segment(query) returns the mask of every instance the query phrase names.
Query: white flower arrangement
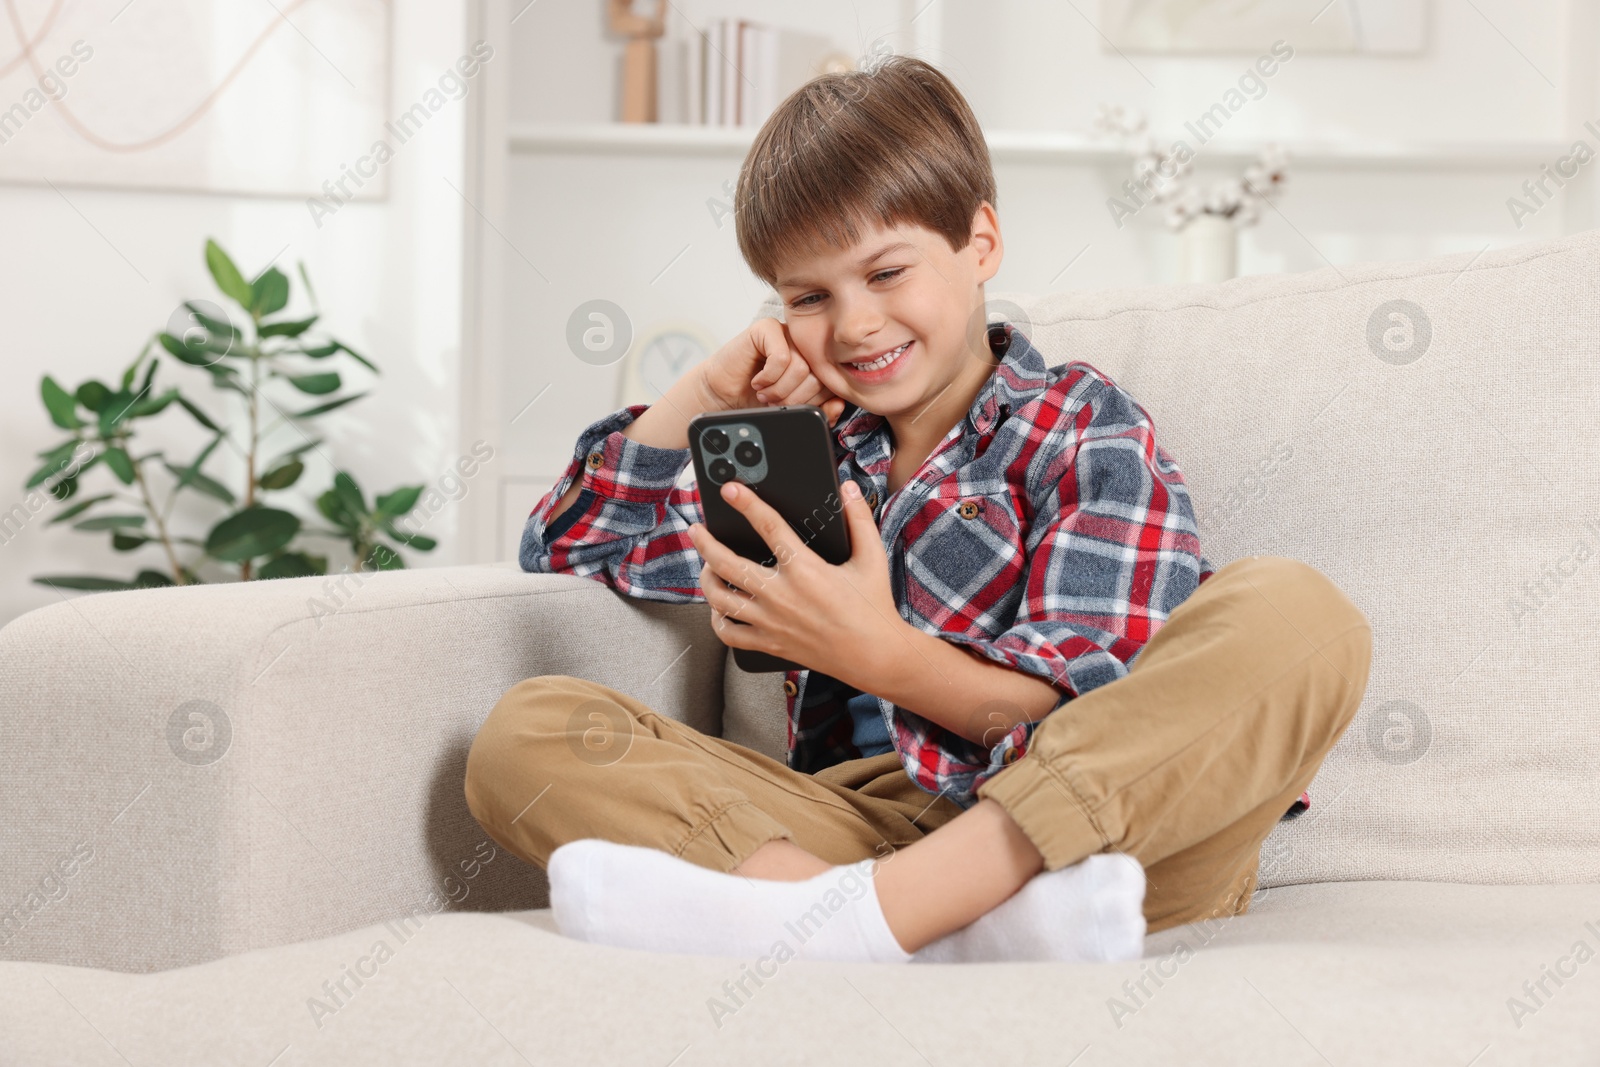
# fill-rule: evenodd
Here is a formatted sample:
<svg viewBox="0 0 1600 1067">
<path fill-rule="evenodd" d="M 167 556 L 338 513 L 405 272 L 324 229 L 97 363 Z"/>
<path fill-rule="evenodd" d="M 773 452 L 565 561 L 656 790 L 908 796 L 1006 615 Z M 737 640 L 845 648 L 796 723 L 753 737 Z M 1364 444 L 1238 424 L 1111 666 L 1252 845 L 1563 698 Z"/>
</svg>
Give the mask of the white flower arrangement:
<svg viewBox="0 0 1600 1067">
<path fill-rule="evenodd" d="M 1133 153 L 1133 182 L 1124 186 L 1141 209 L 1145 198 L 1164 207 L 1164 223 L 1176 233 L 1201 214 L 1229 219 L 1239 228 L 1259 221 L 1262 205 L 1280 195 L 1287 180 L 1288 154 L 1276 143 L 1268 143 L 1254 161 L 1247 165 L 1240 177 L 1220 181 L 1203 190 L 1191 182 L 1195 151 L 1179 139 L 1168 152 L 1158 148 L 1141 111 L 1128 112 L 1123 106 L 1102 104 L 1093 125 L 1097 134 L 1121 136 Z M 1122 207 L 1121 218 L 1138 210 L 1112 198 L 1114 203 Z M 1113 218 L 1121 225 L 1119 212 L 1113 207 Z"/>
</svg>

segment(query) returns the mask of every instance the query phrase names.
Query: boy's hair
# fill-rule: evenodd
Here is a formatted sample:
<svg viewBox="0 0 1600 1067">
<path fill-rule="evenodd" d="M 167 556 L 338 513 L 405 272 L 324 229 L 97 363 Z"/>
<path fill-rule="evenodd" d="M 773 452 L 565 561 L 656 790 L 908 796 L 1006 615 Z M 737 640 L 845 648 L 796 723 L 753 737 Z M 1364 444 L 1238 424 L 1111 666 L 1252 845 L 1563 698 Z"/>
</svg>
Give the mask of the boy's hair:
<svg viewBox="0 0 1600 1067">
<path fill-rule="evenodd" d="M 961 93 L 942 72 L 918 58 L 891 54 L 858 70 L 819 75 L 784 100 L 761 127 L 740 171 L 736 194 L 736 235 L 743 256 L 755 275 L 775 287 L 779 262 L 821 251 L 824 244 L 841 249 L 860 241 L 864 227 L 916 223 L 943 235 L 956 252 L 970 241 L 972 220 L 982 201 L 997 202 L 990 156 L 979 124 Z"/>
</svg>

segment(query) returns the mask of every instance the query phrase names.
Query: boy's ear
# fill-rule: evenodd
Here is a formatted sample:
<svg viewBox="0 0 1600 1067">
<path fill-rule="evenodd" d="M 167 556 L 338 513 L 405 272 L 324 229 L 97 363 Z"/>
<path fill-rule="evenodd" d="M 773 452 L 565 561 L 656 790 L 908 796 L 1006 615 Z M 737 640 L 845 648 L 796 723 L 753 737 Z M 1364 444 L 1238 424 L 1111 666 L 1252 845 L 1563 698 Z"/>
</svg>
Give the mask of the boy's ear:
<svg viewBox="0 0 1600 1067">
<path fill-rule="evenodd" d="M 973 217 L 971 242 L 977 254 L 977 279 L 980 284 L 989 280 L 997 274 L 1003 258 L 1003 243 L 997 214 L 992 204 L 985 199 L 980 204 Z"/>
</svg>

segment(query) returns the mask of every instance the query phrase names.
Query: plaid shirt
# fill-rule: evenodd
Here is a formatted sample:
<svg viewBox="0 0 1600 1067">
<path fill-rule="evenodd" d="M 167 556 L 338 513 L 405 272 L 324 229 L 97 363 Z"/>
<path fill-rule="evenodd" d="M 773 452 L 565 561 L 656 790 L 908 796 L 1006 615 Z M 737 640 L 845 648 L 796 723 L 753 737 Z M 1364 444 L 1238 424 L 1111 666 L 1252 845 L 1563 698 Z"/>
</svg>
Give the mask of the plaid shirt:
<svg viewBox="0 0 1600 1067">
<path fill-rule="evenodd" d="M 1028 338 L 1010 324 L 992 324 L 989 342 L 1002 361 L 917 473 L 892 495 L 885 491 L 893 450 L 885 417 L 849 405 L 833 429 L 840 479 L 856 479 L 881 528 L 899 612 L 913 625 L 1001 664 L 1049 680 L 1068 699 L 1122 677 L 1158 628 L 1214 569 L 1201 554 L 1193 508 L 1179 467 L 1155 441 L 1152 420 L 1130 395 L 1085 362 L 1049 367 Z M 697 577 L 703 562 L 686 529 L 703 519 L 688 449 L 663 449 L 635 441 L 619 432 L 648 408 L 636 404 L 598 420 L 581 433 L 566 472 L 533 509 L 522 536 L 520 559 L 523 570 L 591 576 L 630 596 L 676 602 L 704 601 Z M 905 708 L 877 699 L 906 771 L 920 787 L 971 807 L 977 787 L 1024 753 L 1038 722 L 1020 722 L 990 744 L 972 742 Z M 788 766 L 808 774 L 857 756 L 847 700 L 859 691 L 819 671 L 787 671 Z M 575 477 L 584 483 L 575 502 L 552 525 L 549 514 Z"/>
</svg>

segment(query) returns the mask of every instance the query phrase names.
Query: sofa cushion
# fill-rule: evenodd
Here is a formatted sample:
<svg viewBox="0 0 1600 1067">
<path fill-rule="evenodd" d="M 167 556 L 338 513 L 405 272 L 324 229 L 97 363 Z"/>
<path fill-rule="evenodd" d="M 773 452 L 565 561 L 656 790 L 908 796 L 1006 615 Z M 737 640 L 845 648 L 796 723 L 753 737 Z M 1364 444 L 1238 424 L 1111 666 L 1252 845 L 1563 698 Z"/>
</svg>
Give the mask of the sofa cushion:
<svg viewBox="0 0 1600 1067">
<path fill-rule="evenodd" d="M 1158 442 L 1179 463 L 1192 492 L 1204 553 L 1217 566 L 1251 554 L 1289 555 L 1321 568 L 1366 613 L 1374 628 L 1374 660 L 1365 703 L 1310 789 L 1314 817 L 1281 823 L 1266 843 L 1275 860 L 1262 885 L 1378 878 L 1528 883 L 1600 879 L 1600 681 L 1600 231 L 1500 250 L 1237 279 L 1222 284 L 1036 294 L 991 292 L 990 317 L 1011 319 L 1055 363 L 1083 360 L 1130 392 L 1152 417 Z M 724 729 L 757 738 L 783 700 L 764 685 L 734 684 L 738 670 L 728 665 Z"/>
<path fill-rule="evenodd" d="M 960 1042 L 996 1063 L 1284 1064 L 1597 1062 L 1599 1016 L 1600 887 L 1356 882 L 1288 887 L 1261 893 L 1251 911 L 1208 927 L 1182 926 L 1147 938 L 1145 959 L 1124 964 L 865 965 L 661 955 L 589 945 L 555 935 L 548 912 L 422 914 L 313 941 L 257 950 L 200 965 L 140 975 L 40 964 L 0 963 L 0 1063 L 119 1063 L 157 1064 L 200 1065 L 453 1063 L 810 1064 L 946 1063 L 965 1058 Z"/>
</svg>

